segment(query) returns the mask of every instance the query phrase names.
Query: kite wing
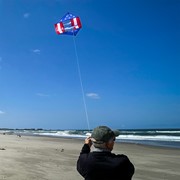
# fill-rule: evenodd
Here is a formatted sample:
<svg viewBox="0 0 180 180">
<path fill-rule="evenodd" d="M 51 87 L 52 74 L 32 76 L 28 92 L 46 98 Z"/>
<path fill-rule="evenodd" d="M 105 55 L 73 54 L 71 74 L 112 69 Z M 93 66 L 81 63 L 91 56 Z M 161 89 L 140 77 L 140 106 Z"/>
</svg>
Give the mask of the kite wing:
<svg viewBox="0 0 180 180">
<path fill-rule="evenodd" d="M 70 13 L 65 14 L 62 18 L 61 18 L 59 22 L 54 25 L 55 26 L 55 30 L 57 34 L 61 34 L 72 35 L 76 36 L 76 35 L 81 28 L 82 27 L 81 23 L 80 18 Z"/>
</svg>

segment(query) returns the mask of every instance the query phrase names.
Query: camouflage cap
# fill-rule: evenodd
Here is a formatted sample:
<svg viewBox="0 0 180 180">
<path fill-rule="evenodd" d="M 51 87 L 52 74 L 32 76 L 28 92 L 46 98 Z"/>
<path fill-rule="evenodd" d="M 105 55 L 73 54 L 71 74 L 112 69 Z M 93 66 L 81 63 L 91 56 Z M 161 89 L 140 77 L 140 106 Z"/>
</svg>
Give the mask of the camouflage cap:
<svg viewBox="0 0 180 180">
<path fill-rule="evenodd" d="M 93 130 L 91 137 L 94 142 L 107 142 L 113 138 L 119 136 L 120 132 L 118 130 L 114 131 L 109 128 L 110 127 L 104 126 L 99 126 L 94 129 Z"/>
</svg>

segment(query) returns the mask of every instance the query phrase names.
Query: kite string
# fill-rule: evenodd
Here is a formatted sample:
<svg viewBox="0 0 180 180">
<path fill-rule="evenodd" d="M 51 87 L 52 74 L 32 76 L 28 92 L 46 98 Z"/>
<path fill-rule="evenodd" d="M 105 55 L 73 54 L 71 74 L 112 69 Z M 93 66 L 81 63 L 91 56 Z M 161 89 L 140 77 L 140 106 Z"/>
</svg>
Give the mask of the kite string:
<svg viewBox="0 0 180 180">
<path fill-rule="evenodd" d="M 77 65 L 79 78 L 81 87 L 82 94 L 84 106 L 85 113 L 86 115 L 86 119 L 88 127 L 88 130 L 90 130 L 89 120 L 87 111 L 87 107 L 85 99 L 84 90 L 82 80 L 80 68 L 78 55 L 76 46 L 75 37 L 73 34 L 74 46 L 75 50 L 76 58 Z"/>
</svg>

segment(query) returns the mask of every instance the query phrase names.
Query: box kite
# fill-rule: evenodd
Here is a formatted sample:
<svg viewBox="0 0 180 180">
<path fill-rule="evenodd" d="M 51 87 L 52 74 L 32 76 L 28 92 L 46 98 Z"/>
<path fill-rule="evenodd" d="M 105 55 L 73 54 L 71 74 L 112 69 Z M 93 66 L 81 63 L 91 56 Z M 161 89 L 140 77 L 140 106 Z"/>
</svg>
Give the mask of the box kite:
<svg viewBox="0 0 180 180">
<path fill-rule="evenodd" d="M 74 35 L 75 37 L 78 32 L 82 27 L 81 23 L 80 18 L 70 13 L 65 14 L 62 18 L 61 18 L 59 22 L 54 25 L 55 26 L 55 30 L 57 34 L 73 35 Z"/>
</svg>

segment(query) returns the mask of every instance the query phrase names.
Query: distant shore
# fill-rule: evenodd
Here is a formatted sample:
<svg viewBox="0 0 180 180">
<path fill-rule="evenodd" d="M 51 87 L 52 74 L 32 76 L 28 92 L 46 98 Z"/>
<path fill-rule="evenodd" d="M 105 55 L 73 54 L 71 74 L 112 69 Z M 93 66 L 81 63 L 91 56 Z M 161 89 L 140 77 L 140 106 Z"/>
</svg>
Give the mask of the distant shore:
<svg viewBox="0 0 180 180">
<path fill-rule="evenodd" d="M 78 139 L 66 138 L 41 137 L 39 136 L 28 136 L 6 135 L 0 134 L 0 179 L 15 180 L 74 180 L 78 180 L 83 179 L 76 170 L 76 162 L 83 144 L 83 140 Z M 134 165 L 136 170 L 133 180 L 180 180 L 180 173 L 179 169 L 180 165 L 180 153 L 179 149 L 165 148 L 133 144 L 121 143 L 116 143 L 113 152 L 120 154 L 126 154 Z"/>
</svg>

